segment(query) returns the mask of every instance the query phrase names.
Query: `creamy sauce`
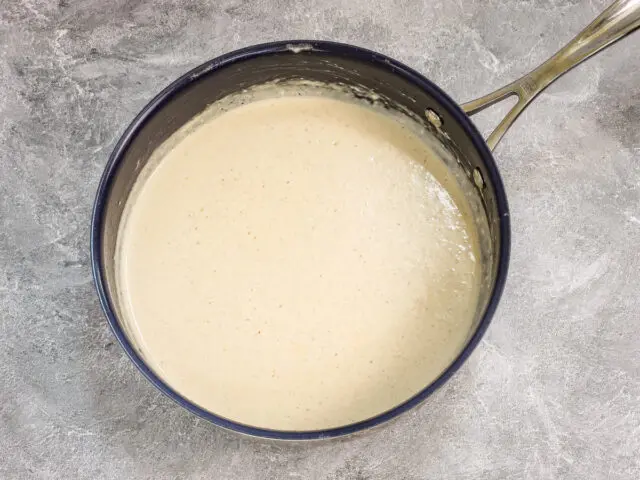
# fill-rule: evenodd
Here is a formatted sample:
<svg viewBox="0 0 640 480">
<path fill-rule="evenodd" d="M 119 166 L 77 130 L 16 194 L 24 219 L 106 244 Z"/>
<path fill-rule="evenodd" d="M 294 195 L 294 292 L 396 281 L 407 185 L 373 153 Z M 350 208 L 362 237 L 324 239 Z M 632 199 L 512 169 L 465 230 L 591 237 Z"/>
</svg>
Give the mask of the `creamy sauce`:
<svg viewBox="0 0 640 480">
<path fill-rule="evenodd" d="M 477 235 L 461 190 L 443 163 L 413 130 L 388 116 L 356 103 L 318 96 L 287 96 L 257 100 L 212 117 L 178 140 L 143 177 L 129 201 L 119 236 L 117 263 L 121 308 L 132 339 L 153 370 L 178 392 L 204 408 L 232 420 L 259 427 L 286 430 L 326 429 L 364 420 L 398 405 L 432 382 L 454 359 L 468 337 L 477 303 L 480 272 Z"/>
</svg>

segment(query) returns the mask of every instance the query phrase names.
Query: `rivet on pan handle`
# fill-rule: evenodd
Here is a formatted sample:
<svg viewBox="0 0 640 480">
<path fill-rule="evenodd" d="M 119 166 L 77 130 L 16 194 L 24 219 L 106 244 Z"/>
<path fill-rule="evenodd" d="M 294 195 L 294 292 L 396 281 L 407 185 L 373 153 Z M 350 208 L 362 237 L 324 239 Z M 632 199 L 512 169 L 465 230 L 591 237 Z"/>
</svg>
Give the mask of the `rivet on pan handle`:
<svg viewBox="0 0 640 480">
<path fill-rule="evenodd" d="M 518 101 L 496 128 L 489 136 L 486 142 L 489 148 L 493 150 L 514 121 L 532 100 L 544 89 L 555 80 L 578 64 L 640 27 L 640 0 L 617 0 L 604 11 L 572 40 L 548 60 L 529 73 L 515 81 L 487 95 L 462 105 L 463 110 L 469 115 L 476 113 L 499 102 L 504 99 L 514 95 L 518 97 Z"/>
</svg>

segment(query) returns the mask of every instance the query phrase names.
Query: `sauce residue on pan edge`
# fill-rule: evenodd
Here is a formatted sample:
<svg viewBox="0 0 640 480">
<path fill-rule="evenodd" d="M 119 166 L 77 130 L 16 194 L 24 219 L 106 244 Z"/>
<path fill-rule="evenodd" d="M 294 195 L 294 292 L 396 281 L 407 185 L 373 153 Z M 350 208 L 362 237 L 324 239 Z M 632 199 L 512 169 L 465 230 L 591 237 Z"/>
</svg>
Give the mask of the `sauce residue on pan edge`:
<svg viewBox="0 0 640 480">
<path fill-rule="evenodd" d="M 177 133 L 153 155 L 128 199 L 119 233 L 116 260 L 119 305 L 129 336 L 151 368 L 176 391 L 208 411 L 246 425 L 279 430 L 315 430 L 341 426 L 370 418 L 404 402 L 438 377 L 460 351 L 469 335 L 477 304 L 480 274 L 478 238 L 465 197 L 449 169 L 414 129 L 367 105 L 330 95 L 303 95 L 279 86 L 278 95 L 262 95 L 245 102 L 219 102 Z"/>
</svg>

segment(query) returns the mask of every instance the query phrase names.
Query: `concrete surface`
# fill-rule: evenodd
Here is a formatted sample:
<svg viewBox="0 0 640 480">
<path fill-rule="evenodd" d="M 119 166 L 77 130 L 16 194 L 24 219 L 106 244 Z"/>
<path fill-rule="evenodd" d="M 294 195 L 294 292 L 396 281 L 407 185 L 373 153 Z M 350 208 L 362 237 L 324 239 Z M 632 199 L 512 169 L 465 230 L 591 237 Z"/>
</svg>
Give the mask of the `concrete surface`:
<svg viewBox="0 0 640 480">
<path fill-rule="evenodd" d="M 0 479 L 47 478 L 76 479 L 291 479 L 364 480 L 393 479 L 639 479 L 640 471 L 640 36 L 638 32 L 556 82 L 519 120 L 496 151 L 511 203 L 514 235 L 512 267 L 501 306 L 485 340 L 454 379 L 423 406 L 390 425 L 364 436 L 338 442 L 295 445 L 270 444 L 229 434 L 193 417 L 157 393 L 127 360 L 108 329 L 98 305 L 90 275 L 88 240 L 90 211 L 98 179 L 116 139 L 135 114 L 157 91 L 186 70 L 216 55 L 241 46 L 279 38 L 312 37 L 350 42 L 387 53 L 422 71 L 461 102 L 490 91 L 545 59 L 604 8 L 606 1 L 586 0 L 397 1 L 173 0 L 2 0 L 0 7 Z M 485 127 L 496 121 L 497 111 L 482 119 Z"/>
</svg>

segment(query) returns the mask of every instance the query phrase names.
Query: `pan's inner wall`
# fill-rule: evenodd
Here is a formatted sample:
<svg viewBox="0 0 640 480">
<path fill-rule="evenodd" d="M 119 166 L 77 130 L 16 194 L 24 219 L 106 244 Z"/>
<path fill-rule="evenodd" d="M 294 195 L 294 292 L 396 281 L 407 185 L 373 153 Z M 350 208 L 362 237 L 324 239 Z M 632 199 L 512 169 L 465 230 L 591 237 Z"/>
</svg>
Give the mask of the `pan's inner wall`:
<svg viewBox="0 0 640 480">
<path fill-rule="evenodd" d="M 300 51 L 283 47 L 281 51 L 247 57 L 211 71 L 198 72 L 190 78 L 181 79 L 181 84 L 145 122 L 130 141 L 112 179 L 105 207 L 102 236 L 103 270 L 107 291 L 117 315 L 122 319 L 116 300 L 115 257 L 117 234 L 126 201 L 138 175 L 154 151 L 177 130 L 210 105 L 225 96 L 256 85 L 279 80 L 304 79 L 364 88 L 377 93 L 392 108 L 399 107 L 416 118 L 425 119 L 425 111 L 429 108 L 439 115 L 442 121 L 441 128 L 436 128 L 424 122 L 443 147 L 444 159 L 462 181 L 467 183 L 463 188 L 473 209 L 477 212 L 475 219 L 480 238 L 484 279 L 475 320 L 476 327 L 483 314 L 492 292 L 497 268 L 500 239 L 498 213 L 494 191 L 481 156 L 464 130 L 438 101 L 419 86 L 403 76 L 396 74 L 393 68 L 367 53 L 331 53 L 316 49 Z M 480 189 L 474 186 L 473 173 L 477 168 L 484 181 L 484 187 Z M 126 332 L 127 326 L 121 325 Z"/>
</svg>

